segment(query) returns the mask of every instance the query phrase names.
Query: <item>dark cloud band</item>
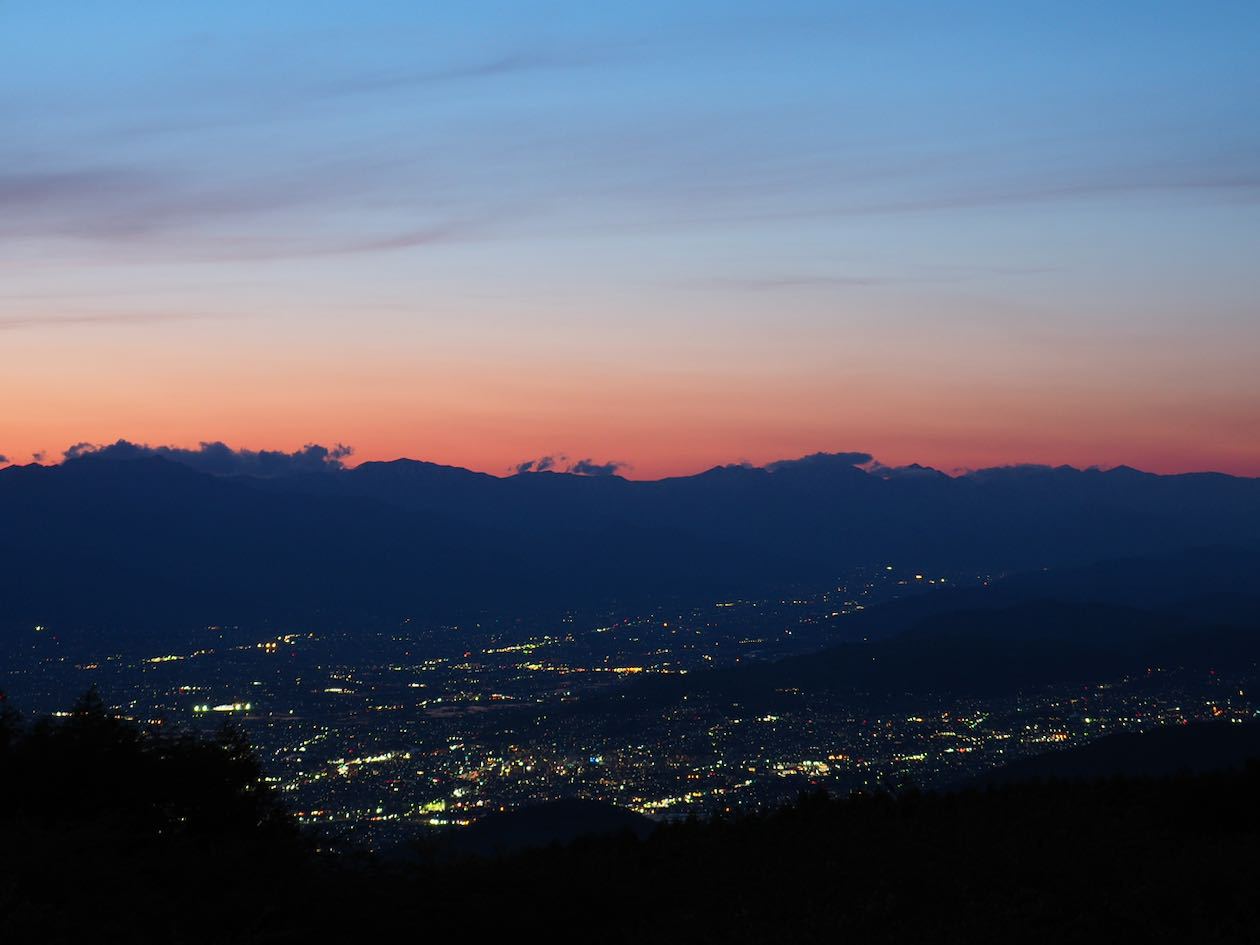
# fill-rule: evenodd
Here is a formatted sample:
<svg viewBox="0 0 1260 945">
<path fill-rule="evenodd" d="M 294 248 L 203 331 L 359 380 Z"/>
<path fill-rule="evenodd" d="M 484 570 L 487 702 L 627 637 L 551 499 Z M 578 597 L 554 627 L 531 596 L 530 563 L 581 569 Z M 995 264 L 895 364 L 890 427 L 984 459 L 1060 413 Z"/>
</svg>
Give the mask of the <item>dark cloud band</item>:
<svg viewBox="0 0 1260 945">
<path fill-rule="evenodd" d="M 198 449 L 140 444 L 121 439 L 112 444 L 77 443 L 64 451 L 64 460 L 71 461 L 89 457 L 118 460 L 132 460 L 150 456 L 157 456 L 192 467 L 200 471 L 218 475 L 250 475 L 268 477 L 307 472 L 324 472 L 342 469 L 344 459 L 353 454 L 353 448 L 342 444 L 329 447 L 319 444 L 309 444 L 292 452 L 265 450 L 234 449 L 221 442 L 200 442 Z"/>
</svg>

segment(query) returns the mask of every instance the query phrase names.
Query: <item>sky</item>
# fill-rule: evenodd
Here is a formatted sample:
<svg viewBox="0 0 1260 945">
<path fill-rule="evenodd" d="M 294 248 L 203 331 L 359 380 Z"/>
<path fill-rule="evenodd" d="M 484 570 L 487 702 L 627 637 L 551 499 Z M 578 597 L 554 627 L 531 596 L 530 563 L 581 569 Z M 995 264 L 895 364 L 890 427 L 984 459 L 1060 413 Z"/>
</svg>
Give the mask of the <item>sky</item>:
<svg viewBox="0 0 1260 945">
<path fill-rule="evenodd" d="M 620 464 L 635 479 L 691 473 L 723 462 L 771 460 L 824 450 L 864 450 L 888 464 L 919 462 L 950 470 L 1026 461 L 1260 474 L 1260 8 L 1254 2 L 671 2 L 163 2 L 2 0 L 0 33 L 0 456 L 20 464 L 84 441 L 296 449 L 307 443 L 352 444 L 356 461 L 407 456 L 501 473 L 529 458 L 558 454 Z"/>
</svg>

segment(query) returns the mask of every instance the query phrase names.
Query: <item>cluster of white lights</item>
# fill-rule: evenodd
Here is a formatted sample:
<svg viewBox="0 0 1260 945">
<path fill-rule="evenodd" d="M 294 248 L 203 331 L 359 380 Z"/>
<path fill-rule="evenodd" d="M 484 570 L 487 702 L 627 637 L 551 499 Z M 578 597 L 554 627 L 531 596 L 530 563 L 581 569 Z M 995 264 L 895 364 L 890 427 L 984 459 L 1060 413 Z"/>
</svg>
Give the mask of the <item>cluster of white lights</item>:
<svg viewBox="0 0 1260 945">
<path fill-rule="evenodd" d="M 252 704 L 247 702 L 243 703 L 237 702 L 212 706 L 208 704 L 199 704 L 192 707 L 194 713 L 200 714 L 210 712 L 233 712 L 250 711 L 252 708 Z"/>
</svg>

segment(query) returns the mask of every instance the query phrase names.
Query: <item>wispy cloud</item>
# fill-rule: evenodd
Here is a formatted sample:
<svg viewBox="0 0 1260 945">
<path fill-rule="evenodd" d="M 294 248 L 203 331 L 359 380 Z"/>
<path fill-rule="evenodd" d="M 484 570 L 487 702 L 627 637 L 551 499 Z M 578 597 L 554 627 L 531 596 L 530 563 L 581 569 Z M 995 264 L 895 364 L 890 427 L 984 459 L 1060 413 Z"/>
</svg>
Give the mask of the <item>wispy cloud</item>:
<svg viewBox="0 0 1260 945">
<path fill-rule="evenodd" d="M 27 240 L 47 237 L 107 240 L 133 239 L 239 216 L 253 217 L 272 210 L 298 205 L 319 193 L 314 181 L 292 175 L 287 181 L 262 180 L 236 184 L 222 182 L 206 183 L 162 167 L 101 165 L 50 172 L 12 173 L 0 176 L 0 240 Z"/>
<path fill-rule="evenodd" d="M 535 72 L 557 71 L 592 66 L 608 61 L 615 47 L 606 44 L 598 47 L 560 49 L 548 48 L 520 49 L 480 59 L 429 69 L 398 69 L 381 71 L 377 73 L 353 75 L 300 88 L 293 93 L 294 98 L 320 100 L 432 86 L 438 86 L 470 80 L 517 76 Z"/>
<path fill-rule="evenodd" d="M 42 210 L 68 202 L 109 194 L 126 197 L 141 193 L 149 187 L 147 176 L 125 168 L 105 166 L 95 166 L 57 171 L 0 172 L 0 213 L 9 214 L 21 211 Z"/>
<path fill-rule="evenodd" d="M 553 471 L 560 464 L 568 460 L 564 454 L 553 454 L 523 461 L 514 465 L 510 470 L 518 474 Z"/>
<path fill-rule="evenodd" d="M 942 188 L 940 193 L 881 201 L 857 202 L 832 206 L 829 212 L 837 214 L 866 215 L 912 213 L 1038 203 L 1153 192 L 1194 192 L 1236 195 L 1242 192 L 1260 192 L 1260 174 L 1246 169 L 1201 165 L 1083 169 L 1075 173 L 1051 174 L 1006 186 L 991 186 L 958 189 Z"/>
<path fill-rule="evenodd" d="M 261 237 L 242 234 L 211 240 L 196 241 L 178 258 L 193 262 L 267 262 L 311 258 L 345 256 L 395 251 L 454 243 L 474 238 L 481 224 L 469 221 L 436 224 L 430 227 L 404 230 L 359 238 L 328 236 L 303 237 L 298 235 Z"/>
<path fill-rule="evenodd" d="M 214 314 L 171 313 L 106 313 L 100 314 L 0 316 L 0 331 L 48 328 L 62 328 L 80 326 L 137 325 L 168 322 L 223 318 L 230 316 Z"/>
<path fill-rule="evenodd" d="M 202 183 L 190 176 L 155 168 L 89 167 L 63 172 L 0 175 L 0 241 L 22 242 L 34 239 L 67 239 L 107 242 L 113 254 L 142 249 L 148 259 L 177 259 L 189 261 L 261 261 L 382 252 L 440 244 L 463 238 L 489 220 L 437 219 L 404 227 L 402 219 L 376 225 L 381 232 L 350 236 L 309 221 L 304 227 L 293 219 L 273 226 L 267 218 L 277 211 L 325 210 L 359 190 L 389 186 L 389 169 L 373 164 L 335 162 L 278 180 L 273 177 L 236 182 Z M 341 183 L 342 178 L 360 182 L 352 186 Z"/>
<path fill-rule="evenodd" d="M 619 461 L 597 462 L 590 458 L 578 460 L 570 465 L 566 471 L 572 474 L 584 476 L 599 477 L 615 476 L 623 469 L 627 468 L 629 464 Z"/>
<path fill-rule="evenodd" d="M 908 272 L 892 275 L 835 275 L 822 273 L 808 274 L 727 277 L 695 283 L 703 288 L 727 288 L 771 292 L 776 290 L 846 288 L 859 288 L 927 284 L 954 284 L 980 279 L 1037 275 L 1060 271 L 1060 267 L 1048 266 L 939 266 L 921 267 L 907 266 Z"/>
</svg>

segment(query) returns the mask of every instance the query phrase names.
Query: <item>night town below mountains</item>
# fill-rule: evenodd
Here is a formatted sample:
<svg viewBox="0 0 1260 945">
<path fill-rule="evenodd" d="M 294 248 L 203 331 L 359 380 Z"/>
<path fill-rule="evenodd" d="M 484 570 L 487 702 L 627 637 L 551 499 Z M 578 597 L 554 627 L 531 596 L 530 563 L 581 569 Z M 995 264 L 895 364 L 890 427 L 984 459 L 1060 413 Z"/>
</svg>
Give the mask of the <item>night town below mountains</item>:
<svg viewBox="0 0 1260 945">
<path fill-rule="evenodd" d="M 394 852 L 498 812 L 552 802 L 596 802 L 656 819 L 748 809 L 818 788 L 836 792 L 959 785 L 1015 760 L 1118 732 L 1254 720 L 1260 639 L 1260 481 L 1222 476 L 1017 467 L 951 477 L 919 468 L 887 470 L 861 454 L 816 456 L 763 468 L 729 467 L 660 483 L 546 472 L 497 477 L 409 461 L 253 475 L 209 473 L 167 456 L 119 457 L 113 449 L 53 466 L 0 470 L 0 509 L 11 529 L 5 548 L 1 689 L 29 713 L 63 713 L 90 686 L 117 712 L 157 730 L 212 730 L 226 718 L 243 727 L 284 805 L 330 840 Z"/>
</svg>

